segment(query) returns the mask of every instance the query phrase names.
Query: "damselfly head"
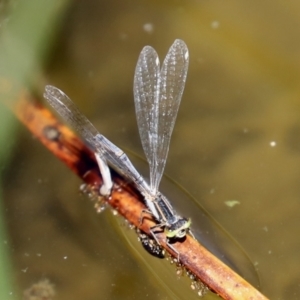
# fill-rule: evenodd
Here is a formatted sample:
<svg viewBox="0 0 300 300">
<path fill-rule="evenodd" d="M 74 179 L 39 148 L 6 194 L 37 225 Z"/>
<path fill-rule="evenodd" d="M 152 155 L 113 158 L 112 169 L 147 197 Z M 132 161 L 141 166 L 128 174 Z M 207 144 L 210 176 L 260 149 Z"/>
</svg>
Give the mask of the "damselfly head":
<svg viewBox="0 0 300 300">
<path fill-rule="evenodd" d="M 178 221 L 165 228 L 165 232 L 167 237 L 170 238 L 182 238 L 186 236 L 188 230 L 189 231 L 190 231 L 191 221 L 191 219 L 183 218 L 179 218 Z"/>
</svg>

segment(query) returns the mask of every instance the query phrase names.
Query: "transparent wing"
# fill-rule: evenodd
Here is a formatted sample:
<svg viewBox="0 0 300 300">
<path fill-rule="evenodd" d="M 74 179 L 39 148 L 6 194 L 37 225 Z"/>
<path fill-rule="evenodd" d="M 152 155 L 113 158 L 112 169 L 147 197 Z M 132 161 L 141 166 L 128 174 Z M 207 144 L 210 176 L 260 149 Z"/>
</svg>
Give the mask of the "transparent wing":
<svg viewBox="0 0 300 300">
<path fill-rule="evenodd" d="M 154 189 L 157 190 L 163 173 L 169 148 L 171 135 L 173 130 L 185 84 L 187 75 L 189 56 L 188 49 L 185 43 L 181 40 L 177 39 L 170 48 L 163 63 L 160 74 L 160 92 L 158 108 L 159 116 L 158 114 L 156 157 L 157 165 L 155 173 L 150 173 L 150 178 L 152 178 Z"/>
<path fill-rule="evenodd" d="M 160 65 L 157 53 L 151 46 L 145 46 L 140 54 L 137 64 L 134 77 L 134 97 L 137 120 L 141 141 L 150 169 L 150 174 L 155 174 L 157 165 L 156 161 L 157 155 L 156 156 L 157 150 L 156 151 L 157 144 L 158 108 L 160 74 Z M 150 176 L 150 189 L 155 193 L 154 188 L 153 176 Z"/>
<path fill-rule="evenodd" d="M 81 135 L 90 145 L 98 151 L 102 153 L 103 152 L 95 140 L 94 137 L 100 133 L 97 130 L 87 118 L 82 114 L 80 112 L 76 106 L 68 96 L 63 92 L 57 88 L 48 84 L 45 88 L 44 96 L 52 107 Z"/>
<path fill-rule="evenodd" d="M 96 158 L 101 160 L 103 163 L 98 162 L 103 178 L 106 173 L 106 159 L 110 164 L 111 166 L 119 171 L 129 179 L 136 183 L 137 187 L 145 194 L 149 194 L 149 187 L 142 177 L 134 167 L 124 152 L 119 148 L 98 132 L 96 128 L 92 124 L 83 114 L 81 114 L 77 107 L 67 95 L 57 88 L 53 86 L 47 85 L 45 89 L 44 97 L 48 100 L 49 104 L 93 147 L 98 154 Z M 108 190 L 110 190 L 112 184 L 109 177 L 107 181 Z"/>
<path fill-rule="evenodd" d="M 53 86 L 47 85 L 45 89 L 44 97 L 48 100 L 49 104 L 75 129 L 76 129 L 81 136 L 94 148 L 95 154 L 96 159 L 103 179 L 103 184 L 100 190 L 100 194 L 107 196 L 110 194 L 113 184 L 111 178 L 110 170 L 109 170 L 106 159 L 105 159 L 103 147 L 95 138 L 99 133 L 96 129 L 84 115 L 80 113 L 76 106 L 72 101 L 67 95 L 57 88 Z"/>
</svg>

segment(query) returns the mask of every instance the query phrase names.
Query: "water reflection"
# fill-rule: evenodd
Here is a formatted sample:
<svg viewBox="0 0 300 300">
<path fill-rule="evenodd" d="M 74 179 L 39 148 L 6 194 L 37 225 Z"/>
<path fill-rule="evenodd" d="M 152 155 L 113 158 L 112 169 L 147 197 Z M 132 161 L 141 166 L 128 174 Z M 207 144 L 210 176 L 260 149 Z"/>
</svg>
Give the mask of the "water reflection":
<svg viewBox="0 0 300 300">
<path fill-rule="evenodd" d="M 257 288 L 261 287 L 258 274 L 253 263 L 245 251 L 241 247 L 219 223 L 198 203 L 183 189 L 174 182 L 165 176 L 164 177 L 161 186 L 161 190 L 165 193 L 175 208 L 181 215 L 191 217 L 192 221 L 192 229 L 196 237 L 200 242 L 204 246 L 221 260 Z M 135 156 L 131 155 L 130 158 L 138 170 L 145 170 L 141 173 L 147 173 L 147 164 Z M 163 268 L 159 267 L 159 272 L 155 269 L 152 271 L 161 274 Z M 133 251 L 137 251 L 134 245 Z M 131 239 L 129 244 L 133 243 Z M 134 235 L 132 239 L 136 239 Z"/>
</svg>

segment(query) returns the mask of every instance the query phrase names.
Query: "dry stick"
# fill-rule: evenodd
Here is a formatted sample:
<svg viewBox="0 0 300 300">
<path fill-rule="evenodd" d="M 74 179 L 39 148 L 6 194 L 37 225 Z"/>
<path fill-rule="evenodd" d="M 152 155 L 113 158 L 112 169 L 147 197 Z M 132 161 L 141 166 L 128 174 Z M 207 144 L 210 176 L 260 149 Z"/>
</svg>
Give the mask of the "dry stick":
<svg viewBox="0 0 300 300">
<path fill-rule="evenodd" d="M 20 99 L 13 109 L 14 112 L 19 119 L 53 154 L 64 162 L 70 169 L 84 180 L 88 184 L 98 189 L 102 185 L 102 180 L 93 154 L 72 131 L 58 121 L 51 112 L 40 104 L 34 101 L 33 97 L 23 93 L 20 97 Z M 224 299 L 268 299 L 213 255 L 197 241 L 188 235 L 185 240 L 173 244 L 180 256 L 180 260 L 182 265 L 193 273 L 212 290 L 218 294 Z M 132 224 L 138 227 L 150 236 L 149 232 L 149 228 L 155 224 L 152 220 L 145 219 L 141 226 L 139 223 L 142 209 L 145 208 L 142 197 L 131 184 L 127 182 L 119 175 L 112 171 L 114 184 L 111 196 L 107 202 Z M 178 256 L 170 248 L 166 247 L 165 236 L 162 232 L 158 238 L 164 248 L 175 257 Z"/>
</svg>

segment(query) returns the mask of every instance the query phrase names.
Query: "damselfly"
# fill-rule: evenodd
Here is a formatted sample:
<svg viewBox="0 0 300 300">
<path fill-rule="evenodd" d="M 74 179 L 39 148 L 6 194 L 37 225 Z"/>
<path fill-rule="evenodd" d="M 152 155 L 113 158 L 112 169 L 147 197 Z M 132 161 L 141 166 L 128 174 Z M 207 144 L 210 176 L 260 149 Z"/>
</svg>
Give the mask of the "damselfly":
<svg viewBox="0 0 300 300">
<path fill-rule="evenodd" d="M 158 190 L 166 162 L 171 136 L 185 84 L 187 74 L 189 57 L 187 46 L 183 41 L 177 39 L 170 48 L 161 67 L 157 53 L 151 46 L 144 47 L 140 54 L 137 64 L 134 77 L 134 97 L 138 127 L 142 144 L 150 169 L 150 184 L 148 184 L 131 163 L 125 153 L 102 135 L 97 130 L 85 116 L 81 114 L 69 97 L 56 87 L 46 85 L 44 96 L 48 101 L 64 119 L 70 123 L 93 148 L 103 179 L 103 184 L 99 192 L 105 196 L 109 195 L 113 186 L 108 164 L 120 171 L 123 175 L 133 181 L 144 197 L 147 208 L 143 213 L 148 213 L 154 217 L 158 223 L 150 228 L 151 234 L 159 245 L 155 232 L 160 229 L 165 232 L 168 246 L 178 253 L 170 243 L 170 239 L 185 237 L 187 232 L 192 234 L 190 230 L 191 220 L 178 215 L 166 197 Z M 145 216 L 141 215 L 141 223 Z"/>
</svg>

